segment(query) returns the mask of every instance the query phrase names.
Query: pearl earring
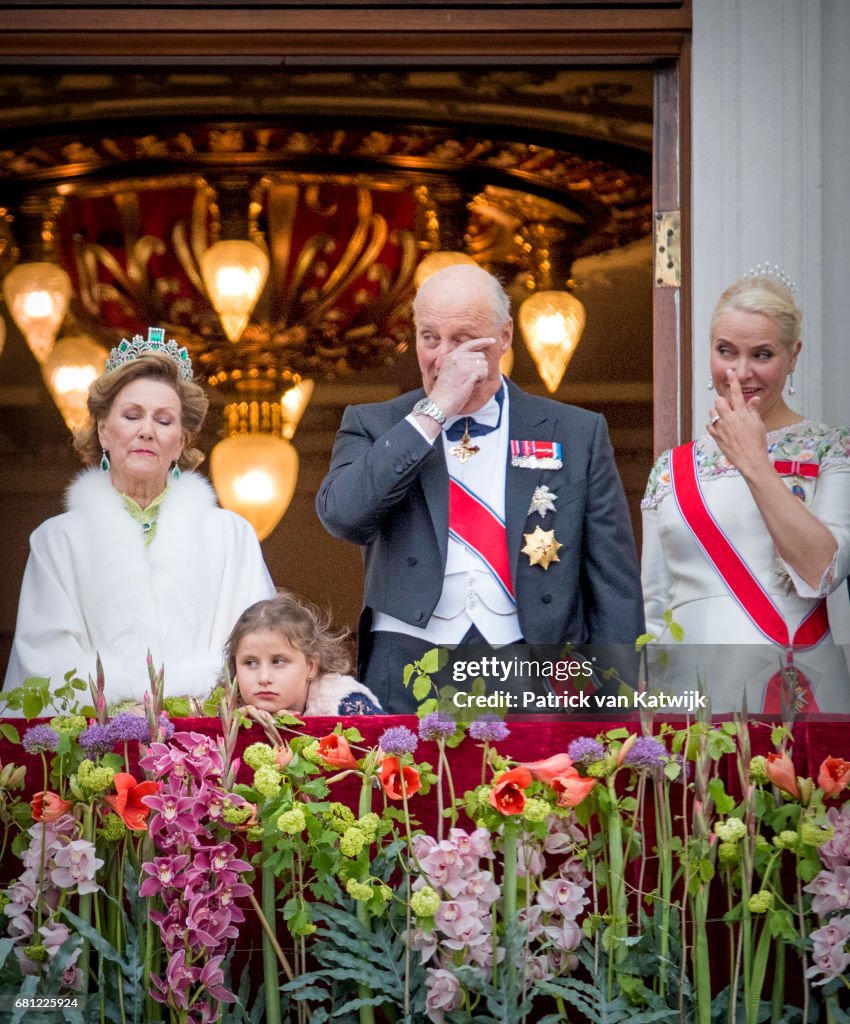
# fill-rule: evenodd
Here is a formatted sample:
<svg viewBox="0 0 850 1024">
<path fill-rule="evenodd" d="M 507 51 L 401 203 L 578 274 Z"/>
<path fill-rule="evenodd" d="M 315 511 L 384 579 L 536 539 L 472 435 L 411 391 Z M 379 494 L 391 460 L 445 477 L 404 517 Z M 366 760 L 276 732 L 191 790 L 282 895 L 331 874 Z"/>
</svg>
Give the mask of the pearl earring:
<svg viewBox="0 0 850 1024">
<path fill-rule="evenodd" d="M 793 370 L 789 373 L 788 380 L 788 392 L 789 396 L 794 396 L 796 393 L 796 389 L 794 385 L 793 374 Z"/>
<path fill-rule="evenodd" d="M 706 386 L 707 390 L 711 391 L 714 390 L 714 384 L 713 379 L 710 378 Z"/>
</svg>

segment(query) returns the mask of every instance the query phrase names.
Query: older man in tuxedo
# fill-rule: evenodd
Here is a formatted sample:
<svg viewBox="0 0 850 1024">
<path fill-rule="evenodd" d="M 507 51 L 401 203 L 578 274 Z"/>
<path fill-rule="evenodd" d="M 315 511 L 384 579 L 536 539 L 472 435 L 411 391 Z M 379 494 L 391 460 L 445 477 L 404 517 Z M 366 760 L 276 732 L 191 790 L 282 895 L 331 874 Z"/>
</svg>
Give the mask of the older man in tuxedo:
<svg viewBox="0 0 850 1024">
<path fill-rule="evenodd" d="M 390 712 L 403 713 L 416 707 L 402 680 L 404 667 L 432 647 L 476 643 L 498 648 L 511 644 L 631 644 L 644 629 L 638 562 L 625 500 L 602 415 L 525 393 L 500 375 L 499 360 L 513 341 L 509 299 L 497 279 L 475 265 L 454 265 L 433 274 L 420 288 L 414 303 L 417 354 L 424 388 L 386 402 L 347 407 L 333 449 L 330 467 L 317 496 L 318 515 L 330 534 L 362 545 L 366 566 L 364 606 L 360 621 L 358 666 L 360 677 Z"/>
</svg>

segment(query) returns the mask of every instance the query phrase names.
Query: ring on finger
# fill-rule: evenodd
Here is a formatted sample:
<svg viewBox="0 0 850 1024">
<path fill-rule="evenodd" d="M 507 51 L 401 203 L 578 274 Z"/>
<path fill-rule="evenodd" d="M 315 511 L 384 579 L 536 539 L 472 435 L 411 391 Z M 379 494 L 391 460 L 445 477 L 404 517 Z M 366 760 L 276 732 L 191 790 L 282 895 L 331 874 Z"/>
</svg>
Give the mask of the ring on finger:
<svg viewBox="0 0 850 1024">
<path fill-rule="evenodd" d="M 714 426 L 720 421 L 721 417 L 719 414 L 716 413 L 711 416 L 710 421 L 710 426 Z"/>
</svg>

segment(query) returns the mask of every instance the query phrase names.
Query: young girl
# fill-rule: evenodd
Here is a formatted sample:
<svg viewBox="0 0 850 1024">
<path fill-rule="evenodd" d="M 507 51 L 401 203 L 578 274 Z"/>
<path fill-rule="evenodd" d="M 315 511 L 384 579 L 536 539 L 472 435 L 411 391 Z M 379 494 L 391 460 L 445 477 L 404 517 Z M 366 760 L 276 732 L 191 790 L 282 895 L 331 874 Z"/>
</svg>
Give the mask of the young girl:
<svg viewBox="0 0 850 1024">
<path fill-rule="evenodd" d="M 276 597 L 255 603 L 240 616 L 225 646 L 225 657 L 231 677 L 236 676 L 242 701 L 274 714 L 284 710 L 303 715 L 348 715 L 385 713 L 373 693 L 347 673 L 350 664 L 341 635 L 330 630 L 330 618 L 316 607 L 285 591 L 280 591 Z"/>
</svg>

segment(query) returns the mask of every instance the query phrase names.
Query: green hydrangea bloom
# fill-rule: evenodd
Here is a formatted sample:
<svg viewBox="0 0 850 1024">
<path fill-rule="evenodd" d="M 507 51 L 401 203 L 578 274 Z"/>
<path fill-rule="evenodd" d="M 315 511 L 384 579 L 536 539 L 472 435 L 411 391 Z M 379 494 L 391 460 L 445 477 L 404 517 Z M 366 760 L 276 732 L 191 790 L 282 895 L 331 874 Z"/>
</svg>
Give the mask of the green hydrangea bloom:
<svg viewBox="0 0 850 1024">
<path fill-rule="evenodd" d="M 726 821 L 716 823 L 714 830 L 718 837 L 725 842 L 736 842 L 744 837 L 747 833 L 747 827 L 741 819 L 733 817 L 725 820 Z"/>
<path fill-rule="evenodd" d="M 256 825 L 248 829 L 247 834 L 248 841 L 253 842 L 260 842 L 263 838 L 263 827 L 260 825 Z"/>
<path fill-rule="evenodd" d="M 345 856 L 352 858 L 356 858 L 362 850 L 365 844 L 365 838 L 361 830 L 357 827 L 349 827 L 341 837 L 339 845 L 341 853 Z"/>
<path fill-rule="evenodd" d="M 608 768 L 606 760 L 599 760 L 587 765 L 585 771 L 587 776 L 593 778 L 606 777 Z"/>
<path fill-rule="evenodd" d="M 740 862 L 740 846 L 735 842 L 721 842 L 718 847 L 718 858 L 721 864 L 728 866 L 733 866 Z"/>
<path fill-rule="evenodd" d="M 426 918 L 433 917 L 440 905 L 440 898 L 438 893 L 432 888 L 426 885 L 421 889 L 413 893 L 410 899 L 410 906 L 415 915 L 420 918 Z"/>
<path fill-rule="evenodd" d="M 2 914 L 5 907 L 9 902 L 11 902 L 10 898 L 5 891 L 0 891 L 0 914 Z"/>
<path fill-rule="evenodd" d="M 374 812 L 369 812 L 359 819 L 358 826 L 364 837 L 366 843 L 370 845 L 376 841 L 381 818 Z"/>
<path fill-rule="evenodd" d="M 319 745 L 317 739 L 300 748 L 300 756 L 309 762 L 314 763 L 319 763 L 318 752 Z"/>
<path fill-rule="evenodd" d="M 121 840 L 125 835 L 127 831 L 127 827 L 121 818 L 117 814 L 109 813 L 105 819 L 102 827 L 99 831 L 105 840 L 112 842 Z"/>
<path fill-rule="evenodd" d="M 341 803 L 333 802 L 329 806 L 327 814 L 327 821 L 330 828 L 337 833 L 342 834 L 355 823 L 356 819 L 354 814 L 349 807 Z"/>
<path fill-rule="evenodd" d="M 103 766 L 96 766 L 90 759 L 84 759 L 80 764 L 77 770 L 77 779 L 81 787 L 89 794 L 102 793 L 109 789 L 113 783 L 115 772 L 111 767 Z"/>
<path fill-rule="evenodd" d="M 373 895 L 373 890 L 370 885 L 360 882 L 354 878 L 350 878 L 346 883 L 346 892 L 356 900 L 365 902 L 371 899 Z"/>
<path fill-rule="evenodd" d="M 83 732 L 87 726 L 87 722 L 84 716 L 80 715 L 71 715 L 67 716 L 56 716 L 50 720 L 49 725 L 57 734 L 66 735 L 73 739 Z"/>
<path fill-rule="evenodd" d="M 749 773 L 750 780 L 755 783 L 767 784 L 768 778 L 766 767 L 767 760 L 764 756 L 759 755 L 752 758 L 750 762 Z"/>
<path fill-rule="evenodd" d="M 280 815 L 277 820 L 277 829 L 283 833 L 290 835 L 297 835 L 305 829 L 307 824 L 306 816 L 302 807 L 296 806 L 285 812 Z"/>
<path fill-rule="evenodd" d="M 229 824 L 242 824 L 249 819 L 254 809 L 249 805 L 237 806 L 227 803 L 222 812 L 222 817 L 225 822 Z"/>
<path fill-rule="evenodd" d="M 798 835 L 796 831 L 788 830 L 784 830 L 773 837 L 773 844 L 780 849 L 793 849 L 797 846 L 798 840 Z"/>
<path fill-rule="evenodd" d="M 822 828 L 813 822 L 803 822 L 801 829 L 803 844 L 814 847 L 819 847 L 823 845 L 831 839 L 834 833 L 834 828 L 830 826 L 826 828 Z"/>
<path fill-rule="evenodd" d="M 279 794 L 281 786 L 281 774 L 276 768 L 269 765 L 263 765 L 255 770 L 254 779 L 254 788 L 262 795 L 269 798 L 275 797 Z"/>
<path fill-rule="evenodd" d="M 244 751 L 242 757 L 243 761 L 251 767 L 256 770 L 263 766 L 270 765 L 275 765 L 275 755 L 273 749 L 267 744 L 258 742 L 248 746 Z"/>
<path fill-rule="evenodd" d="M 24 953 L 27 958 L 33 961 L 41 963 L 46 961 L 48 955 L 46 947 L 39 943 L 35 943 L 24 948 Z"/>
<path fill-rule="evenodd" d="M 545 821 L 548 817 L 551 809 L 549 804 L 543 799 L 531 797 L 533 798 L 527 798 L 523 812 L 523 818 L 530 823 L 537 823 Z"/>
<path fill-rule="evenodd" d="M 748 908 L 753 913 L 764 913 L 771 909 L 774 901 L 774 894 L 766 890 L 762 890 L 751 896 L 748 902 Z"/>
</svg>

